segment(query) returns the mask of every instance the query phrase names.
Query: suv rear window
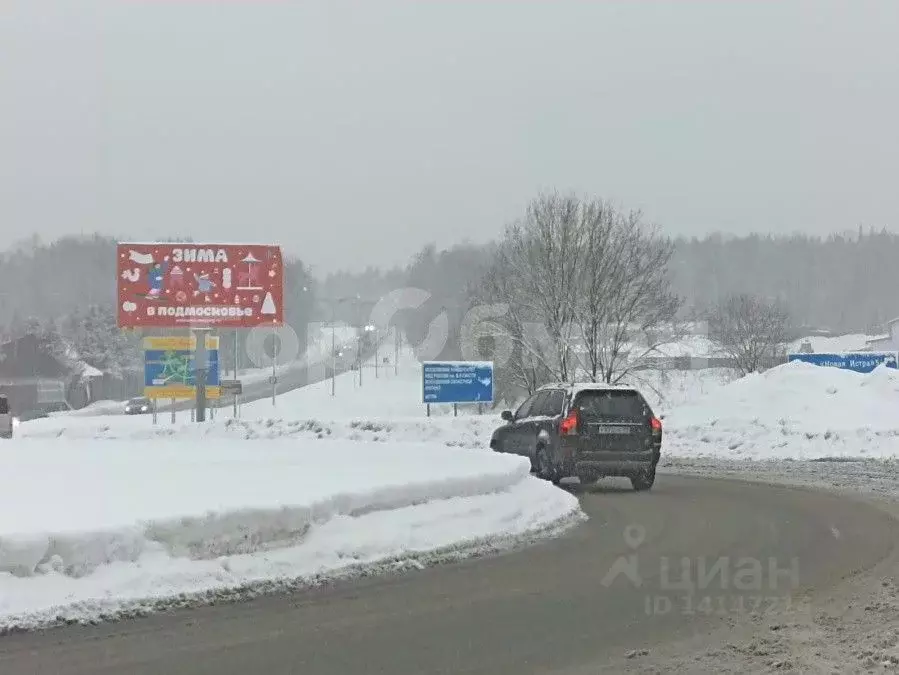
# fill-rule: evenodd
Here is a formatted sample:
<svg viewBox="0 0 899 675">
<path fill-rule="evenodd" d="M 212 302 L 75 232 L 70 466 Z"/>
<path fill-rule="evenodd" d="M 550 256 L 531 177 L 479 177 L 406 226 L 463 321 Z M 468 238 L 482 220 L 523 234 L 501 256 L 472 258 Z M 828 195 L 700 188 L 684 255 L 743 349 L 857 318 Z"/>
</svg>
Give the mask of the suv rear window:
<svg viewBox="0 0 899 675">
<path fill-rule="evenodd" d="M 606 390 L 592 390 L 578 393 L 574 404 L 583 420 L 588 421 L 644 421 L 649 413 L 649 408 L 640 394 L 636 391 Z"/>
<path fill-rule="evenodd" d="M 9 410 L 8 399 L 4 396 L 0 396 L 0 414 L 4 415 L 9 414 Z"/>
<path fill-rule="evenodd" d="M 531 414 L 535 414 L 545 416 L 556 416 L 562 414 L 565 400 L 565 392 L 561 390 L 550 390 L 542 401 L 540 410 L 537 412 L 532 411 Z"/>
</svg>

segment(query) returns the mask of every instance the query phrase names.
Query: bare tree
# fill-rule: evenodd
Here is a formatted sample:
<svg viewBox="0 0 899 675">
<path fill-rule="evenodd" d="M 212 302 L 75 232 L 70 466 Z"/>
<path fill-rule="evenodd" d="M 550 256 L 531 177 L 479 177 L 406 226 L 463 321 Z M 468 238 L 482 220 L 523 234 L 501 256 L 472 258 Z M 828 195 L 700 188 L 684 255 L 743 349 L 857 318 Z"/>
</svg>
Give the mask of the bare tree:
<svg viewBox="0 0 899 675">
<path fill-rule="evenodd" d="M 529 392 L 550 379 L 567 380 L 573 376 L 576 363 L 571 351 L 576 302 L 584 256 L 583 239 L 584 230 L 581 224 L 581 201 L 575 196 L 553 192 L 541 195 L 529 204 L 525 217 L 509 226 L 477 295 L 481 302 L 502 304 L 503 316 L 494 323 L 502 327 L 502 338 L 514 344 L 513 354 L 504 365 L 510 383 Z"/>
<path fill-rule="evenodd" d="M 530 303 L 522 301 L 521 270 L 507 253 L 504 246 L 497 252 L 493 265 L 486 275 L 474 299 L 493 308 L 493 321 L 479 321 L 470 332 L 469 340 L 488 338 L 505 345 L 508 351 L 495 374 L 496 384 L 506 390 L 518 389 L 530 394 L 538 387 L 553 378 L 559 379 L 550 351 L 543 340 L 536 339 L 529 327 L 534 321 L 536 314 Z"/>
<path fill-rule="evenodd" d="M 526 217 L 508 228 L 476 299 L 503 307 L 502 316 L 493 322 L 503 327 L 504 338 L 514 344 L 514 354 L 497 373 L 529 392 L 549 379 L 568 381 L 585 377 L 595 381 L 615 382 L 647 363 L 649 356 L 657 353 L 658 342 L 674 339 L 672 330 L 680 301 L 669 292 L 667 266 L 673 247 L 655 228 L 645 225 L 637 211 L 622 215 L 606 202 L 550 193 L 532 201 Z"/>
<path fill-rule="evenodd" d="M 676 318 L 681 301 L 669 291 L 668 263 L 674 250 L 671 242 L 662 236 L 658 228 L 644 224 L 640 212 L 619 213 L 613 206 L 601 201 L 593 201 L 584 205 L 583 216 L 585 235 L 586 264 L 581 275 L 582 284 L 577 300 L 576 316 L 583 341 L 583 370 L 590 380 L 614 383 L 646 367 L 650 359 L 661 355 L 659 348 L 663 343 L 676 341 L 683 332 Z"/>
<path fill-rule="evenodd" d="M 779 302 L 766 300 L 747 294 L 737 294 L 729 297 L 710 313 L 709 320 L 709 331 L 711 340 L 733 360 L 735 367 L 742 375 L 763 370 L 773 359 L 783 354 L 788 337 L 790 318 L 788 313 Z"/>
</svg>

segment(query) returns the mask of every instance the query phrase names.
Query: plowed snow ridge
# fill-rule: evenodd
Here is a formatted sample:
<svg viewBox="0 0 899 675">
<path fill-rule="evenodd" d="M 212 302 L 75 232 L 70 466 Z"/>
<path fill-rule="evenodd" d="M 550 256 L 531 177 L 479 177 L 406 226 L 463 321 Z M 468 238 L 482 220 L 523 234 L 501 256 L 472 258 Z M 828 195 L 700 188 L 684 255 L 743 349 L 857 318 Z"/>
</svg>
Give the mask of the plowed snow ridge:
<svg viewBox="0 0 899 675">
<path fill-rule="evenodd" d="M 548 527 L 580 512 L 575 497 L 529 475 L 529 462 L 519 457 L 419 443 L 384 444 L 335 440 L 323 441 L 279 440 L 194 440 L 58 442 L 25 439 L 5 446 L 4 464 L 16 468 L 5 475 L 0 493 L 0 618 L 13 623 L 47 620 L 88 601 L 95 611 L 127 601 L 238 586 L 255 581 L 326 573 L 350 565 L 370 563 L 484 539 L 513 536 Z"/>
</svg>

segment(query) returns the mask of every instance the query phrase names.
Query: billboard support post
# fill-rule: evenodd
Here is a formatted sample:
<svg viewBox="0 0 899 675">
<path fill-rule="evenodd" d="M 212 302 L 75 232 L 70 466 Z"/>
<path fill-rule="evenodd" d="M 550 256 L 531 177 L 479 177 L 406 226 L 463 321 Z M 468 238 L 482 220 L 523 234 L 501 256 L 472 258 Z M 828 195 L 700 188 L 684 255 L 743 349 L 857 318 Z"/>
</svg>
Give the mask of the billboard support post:
<svg viewBox="0 0 899 675">
<path fill-rule="evenodd" d="M 235 328 L 234 333 L 233 357 L 234 375 L 234 380 L 238 381 L 238 330 Z M 236 419 L 238 415 L 238 407 L 237 398 L 238 394 L 234 392 L 233 399 L 233 418 Z"/>
<path fill-rule="evenodd" d="M 273 323 L 271 332 L 272 338 L 272 374 L 271 378 L 272 388 L 272 405 L 276 407 L 277 380 L 276 361 L 277 354 L 276 353 L 276 328 Z"/>
<path fill-rule="evenodd" d="M 206 384 L 208 365 L 208 355 L 206 342 L 207 328 L 195 328 L 193 332 L 195 339 L 194 366 L 195 370 L 196 402 L 196 413 L 195 418 L 197 423 L 205 422 L 207 401 L 206 390 Z"/>
</svg>

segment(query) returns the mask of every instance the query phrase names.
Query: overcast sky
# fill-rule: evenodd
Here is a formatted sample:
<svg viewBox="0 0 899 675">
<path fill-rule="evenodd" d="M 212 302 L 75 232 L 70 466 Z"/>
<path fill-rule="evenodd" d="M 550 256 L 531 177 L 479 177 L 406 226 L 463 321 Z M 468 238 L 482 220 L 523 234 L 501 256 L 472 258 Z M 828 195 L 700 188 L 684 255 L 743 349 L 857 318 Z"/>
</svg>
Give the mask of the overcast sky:
<svg viewBox="0 0 899 675">
<path fill-rule="evenodd" d="M 180 235 L 202 240 L 275 242 L 312 264 L 317 272 L 403 262 L 424 244 L 493 239 L 539 190 L 555 187 L 593 193 L 642 210 L 672 234 L 702 234 L 713 230 L 829 233 L 862 225 L 899 227 L 899 2 L 678 1 L 437 1 L 360 0 L 354 3 L 270 0 L 4 0 L 0 12 L 0 216 L 3 236 L 15 239 L 37 231 L 44 239 L 94 230 L 140 241 Z"/>
</svg>

